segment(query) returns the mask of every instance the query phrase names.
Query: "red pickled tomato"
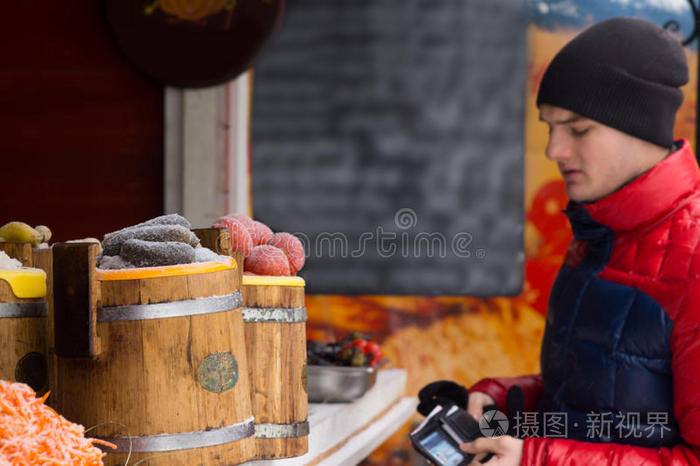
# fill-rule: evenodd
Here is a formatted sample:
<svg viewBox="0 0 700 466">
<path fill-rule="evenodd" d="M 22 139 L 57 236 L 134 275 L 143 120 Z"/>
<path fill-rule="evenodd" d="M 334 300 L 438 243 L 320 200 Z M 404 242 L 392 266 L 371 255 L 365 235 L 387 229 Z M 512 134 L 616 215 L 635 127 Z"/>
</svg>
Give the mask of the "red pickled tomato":
<svg viewBox="0 0 700 466">
<path fill-rule="evenodd" d="M 357 347 L 363 354 L 367 354 L 365 350 L 366 347 L 368 342 L 366 340 L 362 339 L 356 339 L 344 345 L 341 350 L 343 350 L 350 347 Z"/>
</svg>

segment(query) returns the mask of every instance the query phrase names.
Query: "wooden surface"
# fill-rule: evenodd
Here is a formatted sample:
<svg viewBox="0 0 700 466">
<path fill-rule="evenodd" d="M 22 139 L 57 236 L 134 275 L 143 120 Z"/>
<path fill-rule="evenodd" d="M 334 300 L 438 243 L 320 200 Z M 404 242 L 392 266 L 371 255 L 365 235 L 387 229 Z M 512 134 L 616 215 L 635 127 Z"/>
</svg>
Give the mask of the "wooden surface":
<svg viewBox="0 0 700 466">
<path fill-rule="evenodd" d="M 300 307 L 305 305 L 305 293 L 303 287 L 277 286 L 244 286 L 242 290 L 244 306 L 249 307 L 271 308 L 275 307 L 284 308 L 293 308 Z"/>
<path fill-rule="evenodd" d="M 214 272 L 179 276 L 133 280 L 100 281 L 101 305 L 105 307 L 129 304 L 151 304 L 205 297 L 230 294 L 240 289 L 240 274 L 237 273 L 237 269 L 227 269 Z"/>
<path fill-rule="evenodd" d="M 127 62 L 110 36 L 105 20 L 102 1 L 76 0 L 69 7 L 47 0 L 34 2 L 17 2 L 5 6 L 4 16 L 18 20 L 7 22 L 0 32 L 0 54 L 3 58 L 3 72 L 0 76 L 0 93 L 2 102 L 0 151 L 3 155 L 2 179 L 5 189 L 0 197 L 0 210 L 5 221 L 20 220 L 32 225 L 46 224 L 54 233 L 54 240 L 62 241 L 90 236 L 98 237 L 127 225 L 133 225 L 163 213 L 163 87 L 144 76 Z"/>
<path fill-rule="evenodd" d="M 244 270 L 244 262 L 245 258 L 243 252 L 237 250 L 233 250 L 230 255 L 232 256 L 238 265 L 241 275 L 243 274 Z"/>
<path fill-rule="evenodd" d="M 0 379 L 13 381 L 17 381 L 16 372 L 18 362 L 29 353 L 37 353 L 43 356 L 45 367 L 47 349 L 46 326 L 46 317 L 31 317 L 29 318 L 0 318 L 0 342 L 4 342 L 0 357 Z M 15 297 L 8 283 L 0 279 L 0 302 L 32 303 L 45 301 L 45 298 L 24 299 Z M 42 383 L 41 386 L 33 386 L 35 390 L 42 392 L 46 389 L 46 383 Z M 46 373 L 42 377 L 46 379 Z"/>
<path fill-rule="evenodd" d="M 71 357 L 94 358 L 99 354 L 99 338 L 96 332 L 96 309 L 99 298 L 99 290 L 95 277 L 96 258 L 100 247 L 94 243 L 58 243 L 53 246 L 53 263 L 57 272 L 54 278 L 53 296 L 55 353 L 60 357 Z"/>
<path fill-rule="evenodd" d="M 43 269 L 47 276 L 47 291 L 46 298 L 49 313 L 46 322 L 46 351 L 47 371 L 48 387 L 55 386 L 56 377 L 55 352 L 54 321 L 53 294 L 53 250 L 49 248 L 44 249 L 33 249 L 32 253 L 33 267 Z"/>
<path fill-rule="evenodd" d="M 102 353 L 94 360 L 58 358 L 55 406 L 65 417 L 88 427 L 97 426 L 90 434 L 99 437 L 141 436 L 207 430 L 235 424 L 251 417 L 250 392 L 241 309 L 226 312 L 161 319 L 98 323 L 97 330 L 102 342 Z M 189 276 L 101 282 L 102 306 L 155 303 L 227 294 L 238 291 L 237 268 L 222 271 Z M 130 464 L 148 458 L 142 465 L 215 465 L 234 464 L 254 458 L 254 438 L 245 439 L 218 446 L 161 453 L 131 454 Z M 238 380 L 231 389 L 218 393 L 206 390 L 198 383 L 197 372 L 203 359 L 215 352 L 230 352 L 237 360 Z M 105 465 L 125 464 L 127 454 L 107 454 Z"/>
<path fill-rule="evenodd" d="M 48 248 L 44 249 L 33 249 L 32 254 L 33 267 L 41 269 L 46 273 L 47 286 L 46 301 L 48 303 L 49 313 L 47 324 L 47 344 L 50 352 L 53 350 L 54 343 L 53 332 L 53 254 L 52 249 Z"/>
<path fill-rule="evenodd" d="M 9 256 L 20 261 L 23 267 L 33 267 L 32 254 L 32 247 L 30 243 L 22 243 L 0 242 L 0 250 L 4 251 Z"/>
<path fill-rule="evenodd" d="M 305 322 L 292 323 L 244 322 L 251 386 L 251 399 L 257 424 L 287 424 L 307 421 L 308 397 L 302 380 L 306 359 L 306 339 Z M 244 307 L 275 308 L 296 308 L 304 305 L 304 287 L 263 286 L 246 286 L 242 288 Z M 308 449 L 308 436 L 294 438 L 256 439 L 257 459 L 276 459 L 304 455 Z"/>
<path fill-rule="evenodd" d="M 204 228 L 200 229 L 194 229 L 192 230 L 199 239 L 202 246 L 207 248 L 218 254 L 230 256 L 232 251 L 231 239 L 229 230 L 225 228 Z"/>
</svg>

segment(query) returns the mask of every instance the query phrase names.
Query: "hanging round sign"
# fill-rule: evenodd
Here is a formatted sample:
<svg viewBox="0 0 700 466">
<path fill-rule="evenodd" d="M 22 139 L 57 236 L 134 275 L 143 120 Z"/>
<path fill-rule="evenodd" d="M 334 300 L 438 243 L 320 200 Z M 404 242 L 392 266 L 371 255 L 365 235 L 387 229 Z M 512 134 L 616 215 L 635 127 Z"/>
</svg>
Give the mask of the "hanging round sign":
<svg viewBox="0 0 700 466">
<path fill-rule="evenodd" d="M 231 80 L 247 69 L 279 22 L 283 13 L 285 0 L 104 0 L 107 20 L 119 46 L 130 62 L 140 70 L 165 84 L 180 87 L 201 87 L 215 85 Z"/>
</svg>

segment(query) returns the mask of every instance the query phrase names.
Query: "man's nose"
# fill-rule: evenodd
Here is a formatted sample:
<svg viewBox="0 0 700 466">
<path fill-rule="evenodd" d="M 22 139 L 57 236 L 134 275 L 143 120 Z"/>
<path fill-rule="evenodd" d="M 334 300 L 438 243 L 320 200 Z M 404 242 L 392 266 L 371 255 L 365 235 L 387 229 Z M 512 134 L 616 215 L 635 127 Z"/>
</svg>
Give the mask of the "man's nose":
<svg viewBox="0 0 700 466">
<path fill-rule="evenodd" d="M 571 157 L 571 149 L 569 145 L 564 138 L 551 134 L 547 145 L 546 152 L 546 156 L 549 160 L 557 162 L 563 160 L 565 160 Z"/>
</svg>

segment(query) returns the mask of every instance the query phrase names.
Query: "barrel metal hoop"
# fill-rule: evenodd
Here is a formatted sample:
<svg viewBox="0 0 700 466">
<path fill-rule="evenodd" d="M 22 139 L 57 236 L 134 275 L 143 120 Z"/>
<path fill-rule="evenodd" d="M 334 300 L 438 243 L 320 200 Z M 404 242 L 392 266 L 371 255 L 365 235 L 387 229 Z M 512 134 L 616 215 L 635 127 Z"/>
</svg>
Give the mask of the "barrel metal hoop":
<svg viewBox="0 0 700 466">
<path fill-rule="evenodd" d="M 258 438 L 268 439 L 277 438 L 290 438 L 301 437 L 309 435 L 310 430 L 308 421 L 304 421 L 299 423 L 285 424 L 255 424 L 255 437 Z"/>
<path fill-rule="evenodd" d="M 136 436 L 105 438 L 101 439 L 117 445 L 116 451 L 108 446 L 97 444 L 102 450 L 108 453 L 139 453 L 160 452 L 209 447 L 241 440 L 253 436 L 255 432 L 254 418 L 252 417 L 241 422 L 221 428 L 209 430 L 171 434 L 163 434 L 147 436 Z"/>
<path fill-rule="evenodd" d="M 244 322 L 259 322 L 282 323 L 290 323 L 303 322 L 307 321 L 306 306 L 291 308 L 265 308 L 243 307 L 243 318 Z"/>
<path fill-rule="evenodd" d="M 242 304 L 242 297 L 239 290 L 233 294 L 176 301 L 152 304 L 114 306 L 98 308 L 97 317 L 98 322 L 126 321 L 169 318 L 217 313 L 240 308 Z"/>
<path fill-rule="evenodd" d="M 0 303 L 0 318 L 21 318 L 44 317 L 48 317 L 48 306 L 46 302 L 11 302 L 7 303 Z"/>
</svg>

